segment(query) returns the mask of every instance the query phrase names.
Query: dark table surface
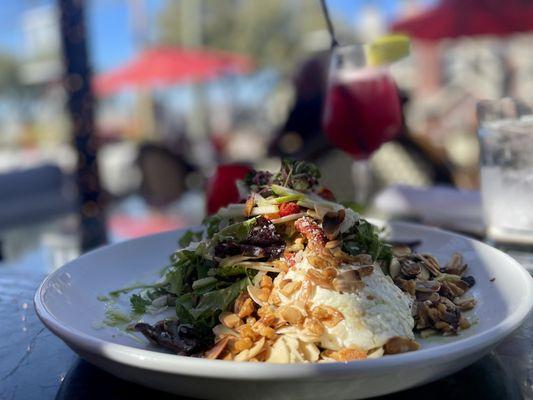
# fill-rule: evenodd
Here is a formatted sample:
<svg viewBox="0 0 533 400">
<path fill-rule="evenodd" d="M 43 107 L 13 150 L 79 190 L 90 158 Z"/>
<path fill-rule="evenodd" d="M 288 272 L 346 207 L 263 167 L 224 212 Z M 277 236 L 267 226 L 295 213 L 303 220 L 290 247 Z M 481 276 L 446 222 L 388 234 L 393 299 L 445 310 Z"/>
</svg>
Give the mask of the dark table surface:
<svg viewBox="0 0 533 400">
<path fill-rule="evenodd" d="M 43 265 L 50 261 L 41 252 L 34 250 L 14 261 L 0 263 L 0 400 L 21 399 L 25 400 L 70 399 L 131 399 L 140 396 L 151 399 L 176 399 L 177 397 L 123 381 L 83 361 L 62 342 L 46 329 L 36 316 L 33 306 L 33 294 L 45 275 Z M 533 314 L 526 323 L 481 360 L 469 367 L 444 379 L 421 387 L 384 397 L 384 399 L 424 398 L 431 399 L 533 399 Z"/>
</svg>

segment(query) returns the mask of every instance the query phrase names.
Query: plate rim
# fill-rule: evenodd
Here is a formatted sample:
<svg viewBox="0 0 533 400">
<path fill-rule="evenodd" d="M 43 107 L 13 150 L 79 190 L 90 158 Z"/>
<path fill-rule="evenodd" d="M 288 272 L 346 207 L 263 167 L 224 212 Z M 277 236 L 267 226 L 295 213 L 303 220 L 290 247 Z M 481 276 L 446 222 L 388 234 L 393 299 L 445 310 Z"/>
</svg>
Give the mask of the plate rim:
<svg viewBox="0 0 533 400">
<path fill-rule="evenodd" d="M 207 378 L 258 380 L 279 380 L 302 379 L 313 377 L 342 376 L 352 375 L 356 373 L 369 374 L 408 365 L 425 364 L 433 360 L 445 358 L 450 361 L 462 358 L 493 346 L 517 329 L 527 317 L 533 308 L 533 280 L 525 268 L 509 255 L 476 239 L 442 229 L 413 223 L 398 221 L 381 221 L 372 219 L 373 223 L 380 222 L 392 226 L 431 231 L 448 235 L 475 243 L 485 249 L 498 252 L 508 260 L 518 274 L 522 274 L 527 283 L 523 301 L 497 325 L 468 337 L 427 349 L 380 358 L 361 361 L 324 363 L 294 364 L 250 363 L 229 362 L 222 360 L 211 360 L 158 352 L 150 349 L 141 349 L 100 339 L 85 333 L 59 321 L 47 307 L 44 298 L 44 289 L 56 276 L 72 267 L 79 259 L 91 257 L 95 253 L 107 250 L 112 247 L 150 238 L 157 240 L 157 236 L 165 236 L 175 232 L 176 236 L 190 228 L 166 231 L 100 247 L 84 254 L 54 271 L 45 278 L 36 291 L 34 298 L 34 307 L 39 318 L 47 328 L 69 345 L 93 355 L 136 368 L 150 371 Z"/>
</svg>

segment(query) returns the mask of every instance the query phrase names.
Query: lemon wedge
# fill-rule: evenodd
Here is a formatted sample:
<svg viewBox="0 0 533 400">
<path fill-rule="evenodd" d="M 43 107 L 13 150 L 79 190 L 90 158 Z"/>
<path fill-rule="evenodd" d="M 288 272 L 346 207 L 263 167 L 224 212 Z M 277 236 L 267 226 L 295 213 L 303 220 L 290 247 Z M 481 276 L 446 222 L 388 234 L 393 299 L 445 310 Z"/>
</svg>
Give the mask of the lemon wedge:
<svg viewBox="0 0 533 400">
<path fill-rule="evenodd" d="M 378 66 L 391 63 L 399 60 L 409 55 L 410 49 L 410 41 L 407 36 L 395 34 L 393 35 L 385 35 L 365 45 L 365 53 L 368 65 L 374 66 Z"/>
</svg>

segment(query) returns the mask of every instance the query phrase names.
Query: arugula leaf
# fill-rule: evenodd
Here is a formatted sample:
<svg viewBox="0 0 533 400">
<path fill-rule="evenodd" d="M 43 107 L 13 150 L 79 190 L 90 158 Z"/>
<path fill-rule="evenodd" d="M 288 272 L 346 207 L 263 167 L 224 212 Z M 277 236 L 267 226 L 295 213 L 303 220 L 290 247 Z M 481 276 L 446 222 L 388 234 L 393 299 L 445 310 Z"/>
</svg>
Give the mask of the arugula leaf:
<svg viewBox="0 0 533 400">
<path fill-rule="evenodd" d="M 130 297 L 130 301 L 133 312 L 137 314 L 142 314 L 146 312 L 146 307 L 150 305 L 152 302 L 151 300 L 140 297 L 142 296 L 138 294 L 134 294 Z"/>
<path fill-rule="evenodd" d="M 347 232 L 343 233 L 341 237 L 343 241 L 343 250 L 349 254 L 354 255 L 362 254 L 363 253 L 370 254 L 374 260 L 383 261 L 388 265 L 392 258 L 392 253 L 390 245 L 380 239 L 377 228 L 367 221 L 361 219 Z"/>
<path fill-rule="evenodd" d="M 130 323 L 132 320 L 131 316 L 124 313 L 118 309 L 113 307 L 108 307 L 105 312 L 105 318 L 103 322 L 106 325 L 112 327 L 120 327 Z"/>
<path fill-rule="evenodd" d="M 193 232 L 195 231 L 189 230 L 188 231 L 184 233 L 178 242 L 181 247 L 184 248 L 190 245 L 191 242 L 201 241 L 203 235 L 203 231 Z"/>
<path fill-rule="evenodd" d="M 244 267 L 237 265 L 232 265 L 230 266 L 216 269 L 216 277 L 221 279 L 225 279 L 236 276 L 240 275 L 244 275 L 246 273 L 246 269 Z"/>
<path fill-rule="evenodd" d="M 215 242 L 226 240 L 233 240 L 237 242 L 244 241 L 248 236 L 251 230 L 256 223 L 257 217 L 248 219 L 242 222 L 238 222 L 221 229 L 218 233 L 214 235 L 213 240 Z"/>
<path fill-rule="evenodd" d="M 203 224 L 206 228 L 206 230 L 205 228 L 207 238 L 211 239 L 218 231 L 222 218 L 216 215 L 214 215 L 204 219 Z"/>
<path fill-rule="evenodd" d="M 194 281 L 207 277 L 209 269 L 214 267 L 215 263 L 213 260 L 207 260 L 204 256 L 206 246 L 202 242 L 194 251 L 183 249 L 176 252 L 171 256 L 171 265 L 165 274 L 165 283 L 169 292 L 178 296 L 192 290 L 191 286 Z"/>
<path fill-rule="evenodd" d="M 176 312 L 181 323 L 190 324 L 199 330 L 212 329 L 218 322 L 218 315 L 223 311 L 227 310 L 229 306 L 233 303 L 240 293 L 244 291 L 249 283 L 248 279 L 244 278 L 225 288 L 223 288 L 206 293 L 201 296 L 196 296 L 192 293 L 188 293 L 181 296 L 176 300 Z"/>
</svg>

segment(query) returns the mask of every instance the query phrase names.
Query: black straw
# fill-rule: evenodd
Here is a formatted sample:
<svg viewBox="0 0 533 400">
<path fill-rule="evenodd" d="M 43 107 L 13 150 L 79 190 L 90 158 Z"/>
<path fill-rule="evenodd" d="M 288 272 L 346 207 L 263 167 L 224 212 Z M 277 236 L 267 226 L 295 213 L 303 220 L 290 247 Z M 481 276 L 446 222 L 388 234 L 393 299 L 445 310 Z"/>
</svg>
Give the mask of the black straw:
<svg viewBox="0 0 533 400">
<path fill-rule="evenodd" d="M 327 7 L 326 0 L 321 0 L 321 4 L 322 8 L 326 21 L 329 33 L 330 33 L 331 39 L 331 46 L 332 48 L 337 46 L 338 42 L 336 38 L 334 28 L 332 22 L 330 18 L 329 12 Z"/>
</svg>

